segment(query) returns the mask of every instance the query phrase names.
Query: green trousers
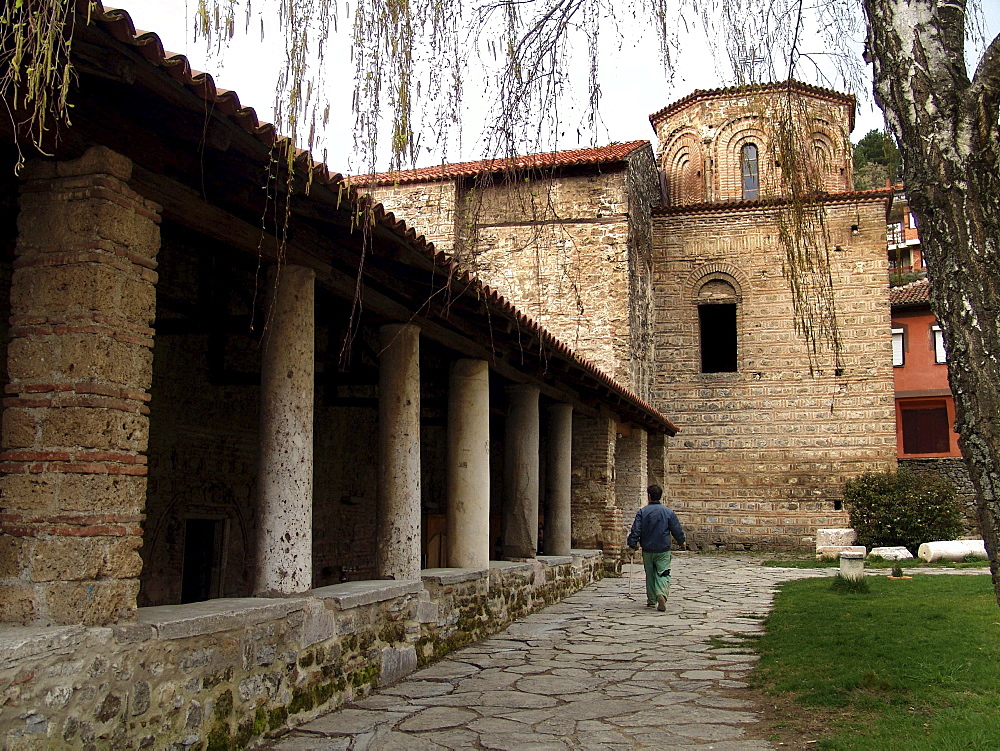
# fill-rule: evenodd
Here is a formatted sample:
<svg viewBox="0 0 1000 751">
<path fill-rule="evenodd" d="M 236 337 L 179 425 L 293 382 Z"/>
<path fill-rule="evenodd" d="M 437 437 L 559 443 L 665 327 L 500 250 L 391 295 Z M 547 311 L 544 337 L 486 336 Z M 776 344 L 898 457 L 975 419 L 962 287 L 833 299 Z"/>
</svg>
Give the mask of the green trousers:
<svg viewBox="0 0 1000 751">
<path fill-rule="evenodd" d="M 666 598 L 669 594 L 670 574 L 672 551 L 658 553 L 651 553 L 643 552 L 642 555 L 645 573 L 647 604 L 653 605 L 657 604 L 657 596 L 661 594 Z"/>
</svg>

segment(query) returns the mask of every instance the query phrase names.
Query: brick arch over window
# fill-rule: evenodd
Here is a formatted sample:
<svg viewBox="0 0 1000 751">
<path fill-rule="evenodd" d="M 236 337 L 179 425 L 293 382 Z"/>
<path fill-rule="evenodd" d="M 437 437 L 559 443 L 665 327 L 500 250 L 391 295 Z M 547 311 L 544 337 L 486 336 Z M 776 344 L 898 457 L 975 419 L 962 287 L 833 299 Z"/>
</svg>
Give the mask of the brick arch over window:
<svg viewBox="0 0 1000 751">
<path fill-rule="evenodd" d="M 849 176 L 847 172 L 847 162 L 842 149 L 835 138 L 831 137 L 827 131 L 815 130 L 811 133 L 812 153 L 819 185 L 828 192 L 837 192 L 847 189 L 847 181 Z"/>
<path fill-rule="evenodd" d="M 745 290 L 749 290 L 749 281 L 742 270 L 731 264 L 722 262 L 716 262 L 703 265 L 692 271 L 687 277 L 684 287 L 686 299 L 696 304 L 701 290 L 707 283 L 718 280 L 726 282 L 734 289 L 737 301 L 742 303 L 745 295 Z"/>
<path fill-rule="evenodd" d="M 702 202 L 706 200 L 704 155 L 700 140 L 694 131 L 685 131 L 676 136 L 663 152 L 662 167 L 667 181 L 667 204 L 671 206 Z"/>
<path fill-rule="evenodd" d="M 720 201 L 742 200 L 744 196 L 743 185 L 743 147 L 752 144 L 757 150 L 758 177 L 760 188 L 760 196 L 766 194 L 765 186 L 772 172 L 769 154 L 769 140 L 759 124 L 759 118 L 751 116 L 734 119 L 721 127 L 717 139 L 715 171 L 717 175 L 718 197 Z"/>
</svg>

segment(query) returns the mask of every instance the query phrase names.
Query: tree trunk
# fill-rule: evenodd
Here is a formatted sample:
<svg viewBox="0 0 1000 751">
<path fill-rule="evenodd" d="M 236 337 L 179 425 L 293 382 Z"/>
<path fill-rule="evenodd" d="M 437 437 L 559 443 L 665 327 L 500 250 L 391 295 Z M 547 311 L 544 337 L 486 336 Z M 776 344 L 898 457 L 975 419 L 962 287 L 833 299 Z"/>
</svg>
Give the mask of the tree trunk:
<svg viewBox="0 0 1000 751">
<path fill-rule="evenodd" d="M 922 247 L 930 281 L 931 306 L 946 339 L 950 385 L 955 398 L 959 441 L 976 493 L 977 510 L 991 564 L 994 587 L 1000 604 L 1000 329 L 1000 134 L 998 130 L 998 102 L 1000 98 L 1000 35 L 992 41 L 970 80 L 965 64 L 966 0 L 863 0 L 868 23 L 866 59 L 873 64 L 875 97 L 897 139 L 903 156 L 905 186 L 910 205 L 918 217 Z"/>
</svg>

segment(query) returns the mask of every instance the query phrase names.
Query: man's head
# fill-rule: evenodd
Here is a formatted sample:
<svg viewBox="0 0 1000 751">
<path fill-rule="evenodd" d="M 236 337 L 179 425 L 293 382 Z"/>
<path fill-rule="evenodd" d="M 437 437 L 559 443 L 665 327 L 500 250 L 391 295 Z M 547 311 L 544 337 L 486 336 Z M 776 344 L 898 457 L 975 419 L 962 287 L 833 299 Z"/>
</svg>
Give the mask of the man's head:
<svg viewBox="0 0 1000 751">
<path fill-rule="evenodd" d="M 660 503 L 663 493 L 663 489 L 658 485 L 654 484 L 647 487 L 647 493 L 650 503 Z"/>
</svg>

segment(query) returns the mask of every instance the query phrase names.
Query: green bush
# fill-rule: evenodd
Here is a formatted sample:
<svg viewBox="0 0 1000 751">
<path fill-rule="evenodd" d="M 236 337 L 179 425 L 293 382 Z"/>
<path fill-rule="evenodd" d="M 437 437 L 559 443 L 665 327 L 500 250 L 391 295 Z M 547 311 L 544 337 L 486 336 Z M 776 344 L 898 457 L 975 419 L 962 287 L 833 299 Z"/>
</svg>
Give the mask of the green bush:
<svg viewBox="0 0 1000 751">
<path fill-rule="evenodd" d="M 962 514 L 953 484 L 935 475 L 913 474 L 905 469 L 894 472 L 870 472 L 848 481 L 845 486 L 844 502 L 849 514 L 851 525 L 858 534 L 858 544 L 868 547 L 893 546 L 905 546 L 914 556 L 920 544 L 930 541 L 955 539 L 962 531 Z"/>
</svg>

